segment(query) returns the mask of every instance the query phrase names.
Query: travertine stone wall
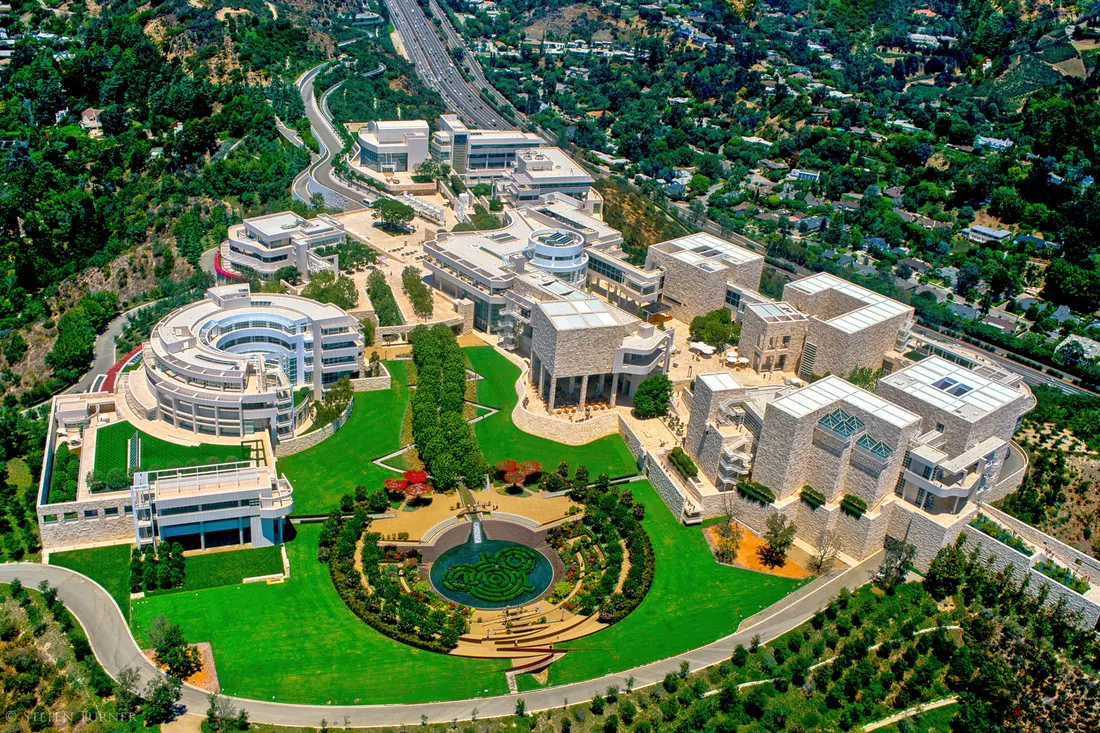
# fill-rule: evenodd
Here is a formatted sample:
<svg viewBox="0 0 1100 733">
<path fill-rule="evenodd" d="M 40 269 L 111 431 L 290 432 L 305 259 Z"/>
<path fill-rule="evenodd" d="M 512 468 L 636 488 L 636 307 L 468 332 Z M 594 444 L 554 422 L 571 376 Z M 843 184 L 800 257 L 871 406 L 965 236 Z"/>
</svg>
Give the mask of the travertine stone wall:
<svg viewBox="0 0 1100 733">
<path fill-rule="evenodd" d="M 700 471 L 714 482 L 716 478 L 722 450 L 727 441 L 717 429 L 711 429 L 706 432 L 702 443 L 696 456 Z"/>
<path fill-rule="evenodd" d="M 718 267 L 712 271 L 702 270 L 655 248 L 648 249 L 646 269 L 651 269 L 655 266 L 663 269 L 664 273 L 663 301 L 671 307 L 670 315 L 688 324 L 693 318 L 724 307 L 727 277 L 727 270 Z M 754 288 L 759 286 L 759 272 Z"/>
<path fill-rule="evenodd" d="M 640 466 L 645 455 L 645 451 L 641 440 L 636 434 L 624 418 L 620 415 L 618 419 L 619 436 L 623 439 L 631 453 L 634 457 L 636 462 Z"/>
<path fill-rule="evenodd" d="M 808 319 L 770 322 L 763 319 L 751 308 L 746 308 L 742 316 L 742 330 L 738 348 L 741 354 L 750 360 L 750 366 L 756 371 L 771 371 L 779 368 L 778 362 L 781 355 L 786 357 L 783 369 L 789 371 L 797 370 L 810 324 Z M 771 357 L 770 365 L 765 366 L 766 357 Z M 783 337 L 789 337 L 790 341 L 784 346 Z"/>
<path fill-rule="evenodd" d="M 939 423 L 944 425 L 942 450 L 952 456 L 959 454 L 988 438 L 995 437 L 1010 441 L 1015 431 L 1019 418 L 1027 409 L 1031 402 L 1029 395 L 1021 391 L 1018 397 L 1010 403 L 974 421 L 969 421 L 954 413 L 945 411 L 898 388 L 885 380 L 880 380 L 875 390 L 880 396 L 921 416 L 925 430 L 935 429 Z"/>
<path fill-rule="evenodd" d="M 882 368 L 884 353 L 894 350 L 898 334 L 912 318 L 908 312 L 849 334 L 835 328 L 817 317 L 811 317 L 806 342 L 816 344 L 817 351 L 812 370 L 815 375 L 831 374 L 846 377 L 856 368 L 869 368 L 875 370 Z"/>
<path fill-rule="evenodd" d="M 674 479 L 664 468 L 656 457 L 651 454 L 646 453 L 646 474 L 651 484 L 677 519 L 682 518 L 685 501 L 685 497 Z"/>
<path fill-rule="evenodd" d="M 552 376 L 561 377 L 611 373 L 614 367 L 615 351 L 627 334 L 629 328 L 625 325 L 557 330 L 541 308 L 535 307 L 532 311 L 531 321 L 532 329 L 532 354 L 536 355 Z"/>
<path fill-rule="evenodd" d="M 340 429 L 350 415 L 354 404 L 354 399 L 347 406 L 338 418 L 331 423 L 319 429 L 300 436 L 279 442 L 274 451 L 277 458 L 285 457 L 308 449 L 322 442 Z"/>
<path fill-rule="evenodd" d="M 127 508 L 133 506 L 128 492 L 115 492 L 86 500 L 37 506 L 37 512 L 43 548 L 50 549 L 108 541 L 134 538 L 134 527 L 132 514 L 127 514 Z M 107 509 L 115 510 L 115 515 L 107 516 Z M 88 516 L 87 512 L 94 512 L 94 516 Z"/>
</svg>

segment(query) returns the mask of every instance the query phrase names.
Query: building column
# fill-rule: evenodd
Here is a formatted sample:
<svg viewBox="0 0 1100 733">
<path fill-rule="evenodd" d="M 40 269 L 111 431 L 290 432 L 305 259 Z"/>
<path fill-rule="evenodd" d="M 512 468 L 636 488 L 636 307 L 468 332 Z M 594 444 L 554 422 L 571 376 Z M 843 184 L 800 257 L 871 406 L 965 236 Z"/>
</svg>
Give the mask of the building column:
<svg viewBox="0 0 1100 733">
<path fill-rule="evenodd" d="M 200 521 L 200 550 L 206 550 L 205 540 L 205 536 L 204 523 Z"/>
<path fill-rule="evenodd" d="M 672 343 L 672 334 L 670 334 L 666 339 L 665 348 L 664 371 L 667 375 L 670 369 L 671 356 L 673 348 Z"/>
<path fill-rule="evenodd" d="M 579 405 L 580 410 L 583 411 L 585 407 L 586 400 L 586 396 L 588 384 L 588 374 L 582 376 L 581 383 L 581 389 Z"/>
<path fill-rule="evenodd" d="M 610 404 L 615 407 L 617 403 L 618 385 L 619 377 L 619 373 L 614 373 L 613 376 L 611 390 L 611 397 Z"/>
<path fill-rule="evenodd" d="M 549 394 L 547 399 L 548 411 L 552 413 L 554 409 L 556 393 L 556 385 L 557 379 L 551 376 L 549 386 Z"/>
<path fill-rule="evenodd" d="M 244 545 L 243 534 L 243 517 L 238 517 L 238 527 L 239 537 L 238 544 Z"/>
<path fill-rule="evenodd" d="M 540 400 L 542 398 L 543 394 L 545 378 L 545 370 L 544 366 L 540 360 L 538 371 L 538 387 Z"/>
</svg>

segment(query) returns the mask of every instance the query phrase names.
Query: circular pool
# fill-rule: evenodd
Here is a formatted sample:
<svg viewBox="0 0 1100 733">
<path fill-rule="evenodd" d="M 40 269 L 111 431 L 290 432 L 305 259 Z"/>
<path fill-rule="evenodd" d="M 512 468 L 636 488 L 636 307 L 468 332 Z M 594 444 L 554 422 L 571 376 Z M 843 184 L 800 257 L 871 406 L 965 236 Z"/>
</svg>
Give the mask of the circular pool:
<svg viewBox="0 0 1100 733">
<path fill-rule="evenodd" d="M 464 543 L 447 550 L 430 565 L 430 581 L 436 592 L 447 599 L 470 607 L 492 609 L 525 604 L 541 596 L 552 584 L 554 572 L 550 561 L 538 551 L 524 545 L 510 541 L 485 539 L 476 543 L 472 536 Z"/>
</svg>

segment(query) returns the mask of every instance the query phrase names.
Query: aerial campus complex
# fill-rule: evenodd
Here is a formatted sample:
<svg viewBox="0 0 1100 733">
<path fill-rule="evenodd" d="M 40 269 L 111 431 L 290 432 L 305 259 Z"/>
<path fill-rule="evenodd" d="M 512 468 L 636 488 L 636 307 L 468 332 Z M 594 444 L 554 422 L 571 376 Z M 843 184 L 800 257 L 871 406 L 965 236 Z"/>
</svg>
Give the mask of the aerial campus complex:
<svg viewBox="0 0 1100 733">
<path fill-rule="evenodd" d="M 222 283 L 158 320 L 142 346 L 125 356 L 91 392 L 54 397 L 36 509 L 44 546 L 52 553 L 122 543 L 144 548 L 179 542 L 191 555 L 229 547 L 270 548 L 317 537 L 291 520 L 328 517 L 334 533 L 354 517 L 368 517 L 381 554 L 372 585 L 405 572 L 403 590 L 432 613 L 467 607 L 477 612 L 440 631 L 410 634 L 372 610 L 375 597 L 358 593 L 348 566 L 329 559 L 336 589 L 355 617 L 398 642 L 462 658 L 511 660 L 512 675 L 545 671 L 571 653 L 568 642 L 612 629 L 626 611 L 592 595 L 581 572 L 609 572 L 619 593 L 649 592 L 631 523 L 617 526 L 634 575 L 607 561 L 610 545 L 582 559 L 568 550 L 592 506 L 536 476 L 560 462 L 554 481 L 589 481 L 604 473 L 655 499 L 643 508 L 684 532 L 704 532 L 703 520 L 729 515 L 757 535 L 779 514 L 796 528 L 791 561 L 797 571 L 828 541 L 834 573 L 860 568 L 891 546 L 912 546 L 917 569 L 962 535 L 1001 568 L 1012 567 L 1049 601 L 1079 613 L 1079 624 L 1092 629 L 1100 620 L 1100 564 L 990 505 L 1020 487 L 1029 459 L 1012 438 L 1036 400 L 1022 378 L 973 354 L 916 338 L 913 308 L 826 272 L 789 280 L 778 300 L 759 292 L 766 261 L 758 251 L 704 232 L 650 245 L 644 257 L 627 254 L 621 233 L 602 220 L 600 196 L 559 149 L 533 145 L 527 133 L 479 133 L 446 118 L 434 134 L 416 123 L 373 123 L 359 134 L 364 164 L 406 169 L 423 153 L 441 156 L 492 182 L 503 211 L 496 229 L 433 231 L 414 242 L 362 231 L 349 215 L 323 215 L 311 221 L 285 212 L 234 225 L 219 250 Z M 434 315 L 417 314 L 402 300 L 404 323 L 382 325 L 365 290 L 353 311 L 286 292 L 260 293 L 241 280 L 293 264 L 301 273 L 342 272 L 338 257 L 316 251 L 353 236 L 378 252 L 376 268 L 405 299 L 409 267 L 415 268 L 437 306 Z M 453 335 L 467 356 L 461 412 L 440 419 L 483 451 L 489 472 L 459 493 L 444 485 L 447 463 L 421 453 L 421 428 L 408 389 L 434 390 L 419 373 L 426 334 L 440 347 Z M 739 344 L 716 348 L 689 339 L 691 320 L 724 309 L 740 329 Z M 673 391 L 668 416 L 644 419 L 633 408 L 642 383 L 666 375 Z M 344 384 L 353 396 L 319 425 L 320 406 Z M 1052 566 L 1080 580 L 1074 588 L 1051 577 Z M 385 491 L 386 501 L 367 510 L 371 491 Z M 991 524 L 1015 539 L 1011 547 L 989 531 Z M 330 550 L 295 554 L 311 564 Z M 153 595 L 148 612 L 170 603 Z"/>
</svg>

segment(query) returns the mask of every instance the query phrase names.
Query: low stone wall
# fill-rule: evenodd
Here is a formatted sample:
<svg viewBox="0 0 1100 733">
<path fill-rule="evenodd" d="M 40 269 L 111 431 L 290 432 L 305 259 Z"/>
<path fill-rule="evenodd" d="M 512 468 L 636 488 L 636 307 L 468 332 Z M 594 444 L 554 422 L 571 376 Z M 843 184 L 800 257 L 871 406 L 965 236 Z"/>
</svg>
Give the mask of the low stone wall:
<svg viewBox="0 0 1100 733">
<path fill-rule="evenodd" d="M 351 379 L 350 382 L 353 391 L 358 392 L 364 391 L 387 390 L 391 388 L 392 384 L 391 376 L 383 363 L 379 362 L 381 374 L 375 377 L 364 377 Z"/>
<path fill-rule="evenodd" d="M 666 470 L 654 455 L 646 453 L 646 474 L 651 484 L 664 501 L 668 507 L 678 519 L 682 519 L 685 502 L 685 497 L 677 482 Z"/>
<path fill-rule="evenodd" d="M 337 419 L 328 425 L 309 433 L 279 442 L 274 451 L 276 458 L 280 458 L 295 454 L 308 449 L 320 443 L 338 431 L 350 416 L 354 403 L 353 399 Z"/>
<path fill-rule="evenodd" d="M 1055 559 L 1085 578 L 1093 585 L 1100 585 L 1100 561 L 1093 558 L 990 505 L 983 502 L 978 505 L 982 512 L 1008 529 L 1018 534 L 1044 554 Z"/>
<path fill-rule="evenodd" d="M 999 571 L 1010 566 L 1014 568 L 1013 579 L 1029 578 L 1029 591 L 1037 595 L 1044 586 L 1048 589 L 1047 602 L 1052 604 L 1062 601 L 1067 609 L 1081 613 L 1081 625 L 1085 628 L 1094 628 L 1100 616 L 1100 605 L 1092 600 L 1034 569 L 1033 566 L 1044 559 L 1045 552 L 1041 551 L 1030 557 L 1010 547 L 972 527 L 966 526 L 961 530 L 968 540 L 964 549 L 977 546 L 982 558 L 993 557 L 993 568 Z"/>
<path fill-rule="evenodd" d="M 523 405 L 523 399 L 526 395 L 526 385 L 529 373 L 524 367 L 514 386 L 519 399 L 513 410 L 511 417 L 516 427 L 525 432 L 561 443 L 575 446 L 585 444 L 602 437 L 620 432 L 619 415 L 612 411 L 586 420 L 575 422 L 564 421 L 529 411 Z"/>
<path fill-rule="evenodd" d="M 620 414 L 618 424 L 619 434 L 634 457 L 636 464 L 640 467 L 644 464 L 645 451 L 640 438 L 636 434 L 626 420 Z"/>
<path fill-rule="evenodd" d="M 50 549 L 117 540 L 134 539 L 134 528 L 131 497 L 128 492 L 116 492 L 100 497 L 93 497 L 86 500 L 42 505 L 36 508 L 43 548 Z"/>
</svg>

